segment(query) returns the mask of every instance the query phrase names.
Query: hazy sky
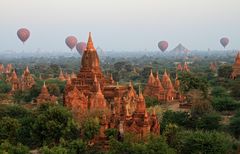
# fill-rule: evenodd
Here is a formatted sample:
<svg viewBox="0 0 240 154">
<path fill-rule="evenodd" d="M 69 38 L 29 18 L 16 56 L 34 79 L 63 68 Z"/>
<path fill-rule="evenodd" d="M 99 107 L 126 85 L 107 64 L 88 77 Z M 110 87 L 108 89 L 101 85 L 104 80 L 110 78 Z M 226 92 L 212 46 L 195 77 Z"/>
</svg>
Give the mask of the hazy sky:
<svg viewBox="0 0 240 154">
<path fill-rule="evenodd" d="M 90 30 L 93 34 L 93 39 L 96 47 L 99 46 L 105 50 L 157 50 L 157 43 L 161 40 L 168 40 L 170 49 L 174 48 L 180 42 L 190 49 L 222 49 L 219 44 L 219 40 L 222 36 L 226 36 L 230 38 L 230 43 L 227 49 L 240 49 L 240 0 L 0 0 L 0 51 L 7 50 L 29 50 L 34 51 L 38 49 L 52 51 L 69 51 L 64 42 L 65 38 L 69 35 L 75 35 L 81 41 L 85 41 Z M 31 30 L 31 36 L 24 46 L 21 43 L 16 36 L 16 32 L 20 27 L 25 27 Z"/>
</svg>

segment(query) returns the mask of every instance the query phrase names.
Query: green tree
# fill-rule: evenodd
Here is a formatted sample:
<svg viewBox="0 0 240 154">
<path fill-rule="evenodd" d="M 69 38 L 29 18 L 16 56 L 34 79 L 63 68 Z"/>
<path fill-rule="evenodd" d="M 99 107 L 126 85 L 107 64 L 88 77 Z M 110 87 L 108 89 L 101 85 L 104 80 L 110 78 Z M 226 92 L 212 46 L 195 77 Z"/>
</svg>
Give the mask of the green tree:
<svg viewBox="0 0 240 154">
<path fill-rule="evenodd" d="M 232 72 L 232 66 L 228 65 L 222 65 L 224 66 L 220 66 L 218 69 L 218 76 L 221 77 L 225 78 L 229 78 Z"/>
<path fill-rule="evenodd" d="M 113 128 L 109 128 L 111 129 L 107 129 L 105 132 L 106 136 L 110 139 L 110 138 L 114 138 L 117 139 L 118 135 L 118 130 Z"/>
<path fill-rule="evenodd" d="M 110 141 L 110 148 L 109 153 L 116 154 L 122 153 L 127 154 L 156 154 L 154 153 L 161 154 L 173 154 L 176 152 L 171 148 L 170 148 L 163 138 L 158 136 L 150 136 L 149 139 L 148 138 L 146 142 L 141 141 L 137 142 L 130 142 L 129 140 L 125 140 L 122 142 L 117 141 L 117 140 L 112 138 Z"/>
<path fill-rule="evenodd" d="M 40 153 L 47 154 L 68 154 L 68 152 L 67 148 L 63 147 L 61 145 L 59 146 L 55 146 L 51 148 L 50 148 L 46 146 L 42 147 L 40 151 L 42 152 Z"/>
<path fill-rule="evenodd" d="M 82 140 L 78 139 L 79 140 L 74 140 L 71 142 L 70 143 L 67 147 L 69 152 L 69 153 L 73 153 L 74 154 L 74 153 L 79 154 L 81 154 L 86 153 L 87 147 L 86 143 Z"/>
<path fill-rule="evenodd" d="M 240 87 L 240 81 L 238 78 L 236 81 L 235 79 L 230 87 L 232 88 L 230 88 L 231 90 L 231 96 L 235 98 L 237 100 L 239 100 L 240 98 L 240 89 L 239 91 Z"/>
<path fill-rule="evenodd" d="M 240 110 L 235 116 L 230 119 L 229 129 L 232 134 L 237 138 L 240 138 Z"/>
<path fill-rule="evenodd" d="M 147 97 L 145 98 L 146 106 L 149 107 L 159 105 L 160 103 L 157 98 Z"/>
<path fill-rule="evenodd" d="M 29 148 L 25 146 L 24 146 L 21 144 L 13 145 L 8 142 L 9 141 L 4 141 L 4 142 L 0 144 L 0 153 L 5 154 L 28 154 L 29 152 Z"/>
<path fill-rule="evenodd" d="M 31 111 L 30 111 L 19 105 L 0 105 L 0 117 L 6 117 L 4 116 L 8 117 L 6 116 L 13 118 L 18 119 L 29 116 L 32 114 Z"/>
<path fill-rule="evenodd" d="M 10 92 L 11 88 L 11 85 L 10 84 L 5 82 L 1 80 L 0 81 L 0 93 L 6 93 Z"/>
<path fill-rule="evenodd" d="M 17 137 L 17 142 L 19 142 L 23 144 L 29 146 L 27 147 L 33 148 L 37 147 L 39 144 L 39 139 L 33 135 L 33 126 L 35 122 L 36 118 L 33 115 L 19 119 L 19 124 L 20 122 L 21 126 L 18 130 Z"/>
<path fill-rule="evenodd" d="M 211 95 L 215 97 L 225 97 L 229 96 L 229 94 L 225 88 L 220 86 L 216 86 L 218 87 L 213 87 L 212 92 L 211 90 Z"/>
<path fill-rule="evenodd" d="M 174 154 L 175 152 L 175 150 L 169 147 L 169 146 L 165 141 L 163 137 L 157 136 L 158 137 L 154 136 L 151 136 L 147 143 L 147 153 L 152 154 Z"/>
<path fill-rule="evenodd" d="M 121 62 L 117 62 L 114 64 L 114 68 L 116 71 L 120 71 L 124 66 L 125 65 L 128 63 L 124 61 L 119 61 Z"/>
<path fill-rule="evenodd" d="M 220 126 L 221 116 L 217 113 L 211 112 L 213 113 L 204 114 L 203 116 L 196 119 L 196 126 L 194 126 L 198 129 L 211 130 L 215 130 L 219 129 L 221 125 Z"/>
<path fill-rule="evenodd" d="M 175 147 L 172 145 L 176 144 L 174 142 L 176 138 L 177 133 L 178 133 L 179 130 L 180 132 L 180 128 L 175 124 L 173 124 L 169 123 L 165 128 L 163 135 L 166 139 L 167 142 L 170 147 Z"/>
<path fill-rule="evenodd" d="M 214 131 L 213 132 L 203 131 L 193 131 L 195 132 L 189 131 L 182 131 L 178 133 L 178 134 L 175 141 L 175 148 L 177 149 L 178 153 L 208 153 L 221 154 L 234 153 L 233 150 L 235 143 L 234 139 L 229 135 L 228 134 Z"/>
<path fill-rule="evenodd" d="M 240 105 L 240 103 L 234 100 L 233 98 L 229 97 L 214 97 L 212 100 L 212 106 L 213 106 L 215 110 L 220 111 L 231 111 L 239 109 Z"/>
<path fill-rule="evenodd" d="M 82 126 L 82 130 L 84 138 L 85 139 L 89 140 L 93 138 L 99 131 L 100 126 L 99 124 L 99 120 L 96 118 L 92 118 L 91 117 L 87 118 L 83 123 Z"/>
<path fill-rule="evenodd" d="M 48 106 L 45 111 L 40 110 L 39 114 L 40 113 L 37 117 L 33 127 L 34 129 L 34 133 L 37 137 L 39 140 L 41 145 L 46 144 L 55 144 L 59 143 L 61 137 L 62 138 L 68 140 L 77 138 L 79 132 L 78 131 L 78 127 L 76 123 L 74 121 L 71 114 L 66 108 L 59 106 Z"/>
<path fill-rule="evenodd" d="M 170 124 L 175 124 L 179 126 L 183 126 L 183 127 L 187 125 L 189 117 L 189 114 L 186 112 L 180 112 L 178 111 L 176 112 L 169 110 L 165 112 L 164 112 L 161 124 L 161 131 L 164 131 L 167 125 Z"/>
<path fill-rule="evenodd" d="M 19 127 L 20 129 L 20 124 L 17 119 L 15 119 L 8 117 L 3 117 L 2 119 L 1 117 L 0 124 L 0 141 L 3 140 L 8 140 L 12 143 L 16 143 L 16 138 Z"/>
<path fill-rule="evenodd" d="M 58 86 L 55 84 L 48 84 L 47 87 L 50 94 L 55 96 L 59 96 L 60 95 L 60 91 L 59 86 Z"/>
<path fill-rule="evenodd" d="M 205 98 L 206 96 L 207 98 L 209 88 L 209 84 L 205 78 L 201 78 L 191 73 L 182 73 L 179 75 L 179 79 L 181 83 L 180 88 L 183 93 L 186 93 L 190 91 L 191 90 L 195 90 L 193 89 L 197 90 L 195 89 L 202 91 L 202 92 Z"/>
<path fill-rule="evenodd" d="M 210 101 L 208 99 L 199 97 L 194 98 L 192 100 L 191 115 L 194 118 L 200 117 L 206 114 L 208 114 L 212 112 L 213 110 L 213 108 Z"/>
</svg>

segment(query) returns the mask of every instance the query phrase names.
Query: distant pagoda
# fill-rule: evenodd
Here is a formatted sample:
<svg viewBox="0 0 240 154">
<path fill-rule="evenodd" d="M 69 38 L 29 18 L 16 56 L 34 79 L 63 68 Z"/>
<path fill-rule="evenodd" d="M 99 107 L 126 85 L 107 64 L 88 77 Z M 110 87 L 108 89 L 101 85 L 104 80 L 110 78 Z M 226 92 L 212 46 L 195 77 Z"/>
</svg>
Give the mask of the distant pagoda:
<svg viewBox="0 0 240 154">
<path fill-rule="evenodd" d="M 179 92 L 180 82 L 178 79 L 177 75 L 176 74 L 175 84 L 173 85 L 171 80 L 165 69 L 165 71 L 162 78 L 162 81 L 160 81 L 159 76 L 157 71 L 156 76 L 155 78 L 153 74 L 151 69 L 149 77 L 148 82 L 144 90 L 144 96 L 152 97 L 156 98 L 160 101 L 165 101 L 170 102 L 168 101 L 178 100 L 181 98 Z"/>
<path fill-rule="evenodd" d="M 21 89 L 23 90 L 30 89 L 35 83 L 35 81 L 30 72 L 28 66 L 27 66 L 22 75 L 21 80 Z"/>
<path fill-rule="evenodd" d="M 54 103 L 54 105 L 57 101 L 57 97 L 49 94 L 48 90 L 46 86 L 45 81 L 42 87 L 41 92 L 37 98 L 37 100 L 36 98 L 37 104 L 50 103 Z"/>
<path fill-rule="evenodd" d="M 232 69 L 233 70 L 231 76 L 232 79 L 236 79 L 239 75 L 240 77 L 240 52 L 238 52 L 235 59 L 235 63 L 233 64 Z"/>
</svg>

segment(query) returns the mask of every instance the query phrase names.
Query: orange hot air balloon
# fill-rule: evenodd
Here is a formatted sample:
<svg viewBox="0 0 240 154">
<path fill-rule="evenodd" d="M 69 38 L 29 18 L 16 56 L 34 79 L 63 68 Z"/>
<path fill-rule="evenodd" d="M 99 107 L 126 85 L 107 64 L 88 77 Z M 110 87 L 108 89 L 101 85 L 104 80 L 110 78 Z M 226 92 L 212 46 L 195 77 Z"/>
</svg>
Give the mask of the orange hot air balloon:
<svg viewBox="0 0 240 154">
<path fill-rule="evenodd" d="M 76 46 L 76 48 L 79 54 L 82 55 L 83 55 L 83 53 L 86 48 L 87 44 L 84 42 L 79 42 Z"/>
<path fill-rule="evenodd" d="M 220 41 L 221 45 L 225 48 L 228 44 L 229 43 L 229 39 L 226 37 L 224 37 L 220 39 Z"/>
<path fill-rule="evenodd" d="M 30 31 L 29 30 L 25 28 L 22 28 L 18 30 L 17 33 L 18 38 L 24 43 L 30 36 Z"/>
<path fill-rule="evenodd" d="M 168 48 L 168 42 L 166 41 L 160 41 L 158 44 L 159 49 L 163 52 Z"/>
<path fill-rule="evenodd" d="M 77 43 L 77 38 L 73 36 L 68 36 L 65 40 L 66 45 L 72 50 L 76 45 Z"/>
</svg>

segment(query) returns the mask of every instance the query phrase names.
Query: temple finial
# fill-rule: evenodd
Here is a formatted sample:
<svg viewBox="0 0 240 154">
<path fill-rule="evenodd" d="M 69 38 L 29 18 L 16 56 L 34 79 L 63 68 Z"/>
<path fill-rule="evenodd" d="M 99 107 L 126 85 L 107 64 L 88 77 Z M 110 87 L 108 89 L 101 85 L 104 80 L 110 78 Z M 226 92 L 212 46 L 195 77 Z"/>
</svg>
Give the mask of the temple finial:
<svg viewBox="0 0 240 154">
<path fill-rule="evenodd" d="M 141 85 L 139 83 L 139 97 L 140 99 L 144 99 L 141 89 Z"/>
<path fill-rule="evenodd" d="M 43 86 L 44 87 L 46 87 L 45 80 Z"/>
<path fill-rule="evenodd" d="M 86 50 L 95 50 L 92 39 L 91 32 L 89 32 L 89 35 L 87 45 Z"/>
<path fill-rule="evenodd" d="M 150 71 L 150 75 L 152 76 L 153 75 L 152 68 Z"/>
<path fill-rule="evenodd" d="M 157 70 L 156 75 L 156 79 L 159 79 L 159 74 Z"/>
<path fill-rule="evenodd" d="M 30 72 L 29 69 L 28 65 L 27 65 L 25 70 L 26 72 Z"/>
</svg>

